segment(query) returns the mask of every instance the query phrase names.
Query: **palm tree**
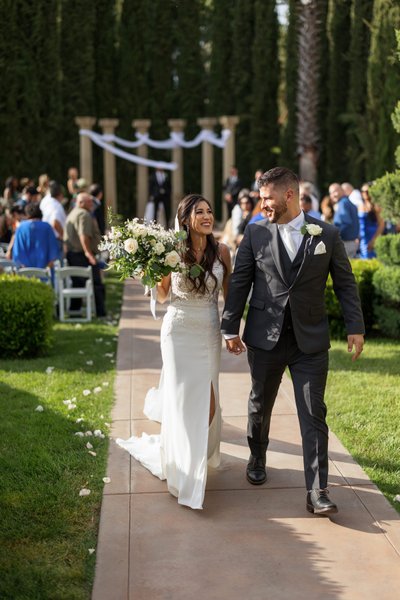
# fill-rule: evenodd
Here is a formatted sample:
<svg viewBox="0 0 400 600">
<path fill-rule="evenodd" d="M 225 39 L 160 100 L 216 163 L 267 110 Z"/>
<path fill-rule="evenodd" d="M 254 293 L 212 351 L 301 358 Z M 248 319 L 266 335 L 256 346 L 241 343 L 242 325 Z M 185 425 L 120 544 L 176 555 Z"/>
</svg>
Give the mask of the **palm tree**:
<svg viewBox="0 0 400 600">
<path fill-rule="evenodd" d="M 319 152 L 320 133 L 318 120 L 319 98 L 319 45 L 321 30 L 321 22 L 317 0 L 301 0 L 298 4 L 298 77 L 296 106 L 297 104 L 297 129 L 296 134 L 297 150 L 299 158 L 299 173 L 301 179 L 317 183 L 317 167 Z"/>
</svg>

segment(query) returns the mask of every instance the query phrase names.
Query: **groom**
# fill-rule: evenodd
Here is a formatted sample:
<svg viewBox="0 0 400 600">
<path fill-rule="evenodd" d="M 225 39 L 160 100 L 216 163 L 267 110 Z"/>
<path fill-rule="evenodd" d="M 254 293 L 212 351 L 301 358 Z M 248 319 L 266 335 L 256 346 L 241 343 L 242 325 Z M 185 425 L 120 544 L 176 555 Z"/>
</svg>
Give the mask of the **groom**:
<svg viewBox="0 0 400 600">
<path fill-rule="evenodd" d="M 324 295 L 327 277 L 331 274 L 335 291 L 341 304 L 348 336 L 348 351 L 355 349 L 353 360 L 358 358 L 363 348 L 364 323 L 357 287 L 339 232 L 334 226 L 305 215 L 299 207 L 299 184 L 297 176 L 287 168 L 277 167 L 266 172 L 258 180 L 262 209 L 269 218 L 247 227 L 239 248 L 222 318 L 222 328 L 228 351 L 238 355 L 246 349 L 239 336 L 240 321 L 251 289 L 252 290 L 243 338 L 247 348 L 252 384 L 248 405 L 248 441 L 251 453 L 246 474 L 249 482 L 258 486 L 266 481 L 266 451 L 268 446 L 271 414 L 285 368 L 288 365 L 292 377 L 302 438 L 304 467 L 307 492 L 306 508 L 309 512 L 328 515 L 337 512 L 337 507 L 327 494 L 328 466 L 328 432 L 324 394 L 328 369 L 329 334 Z"/>
</svg>

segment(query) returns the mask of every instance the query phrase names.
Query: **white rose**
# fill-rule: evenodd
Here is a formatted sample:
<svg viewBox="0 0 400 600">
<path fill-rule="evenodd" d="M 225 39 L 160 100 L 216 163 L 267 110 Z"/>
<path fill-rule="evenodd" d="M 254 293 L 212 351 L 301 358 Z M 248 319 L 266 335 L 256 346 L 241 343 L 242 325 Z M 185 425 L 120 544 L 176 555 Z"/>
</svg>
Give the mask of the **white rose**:
<svg viewBox="0 0 400 600">
<path fill-rule="evenodd" d="M 124 250 L 130 254 L 135 254 L 138 248 L 138 241 L 133 238 L 127 238 L 124 243 Z"/>
<path fill-rule="evenodd" d="M 313 236 L 317 236 L 321 235 L 322 231 L 323 231 L 321 227 L 315 224 L 308 224 L 307 226 L 307 230 L 310 235 Z"/>
<path fill-rule="evenodd" d="M 160 242 L 157 242 L 154 247 L 154 250 L 158 256 L 159 255 L 162 254 L 165 250 L 165 246 Z"/>
<path fill-rule="evenodd" d="M 176 251 L 171 251 L 166 255 L 165 260 L 165 265 L 174 268 L 177 266 L 180 261 L 180 257 Z"/>
</svg>

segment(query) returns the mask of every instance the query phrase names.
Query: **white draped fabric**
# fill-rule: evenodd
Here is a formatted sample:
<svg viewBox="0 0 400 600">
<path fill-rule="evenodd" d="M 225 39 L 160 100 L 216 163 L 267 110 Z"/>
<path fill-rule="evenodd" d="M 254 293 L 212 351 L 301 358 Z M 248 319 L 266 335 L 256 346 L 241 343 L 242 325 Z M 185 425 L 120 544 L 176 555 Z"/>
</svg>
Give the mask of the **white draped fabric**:
<svg viewBox="0 0 400 600">
<path fill-rule="evenodd" d="M 204 142 L 207 142 L 220 148 L 224 148 L 228 139 L 231 135 L 231 131 L 227 129 L 222 130 L 220 138 L 211 130 L 207 129 L 201 130 L 197 136 L 192 140 L 185 140 L 183 132 L 171 132 L 169 139 L 163 140 L 153 140 L 146 134 L 136 133 L 137 141 L 129 141 L 112 134 L 100 134 L 88 129 L 80 129 L 79 134 L 90 138 L 92 142 L 115 155 L 134 163 L 146 166 L 171 170 L 175 170 L 177 166 L 175 162 L 156 161 L 138 156 L 124 151 L 111 144 L 116 144 L 126 148 L 134 149 L 144 145 L 157 149 L 171 150 L 178 147 L 182 147 L 188 149 L 193 148 Z"/>
</svg>

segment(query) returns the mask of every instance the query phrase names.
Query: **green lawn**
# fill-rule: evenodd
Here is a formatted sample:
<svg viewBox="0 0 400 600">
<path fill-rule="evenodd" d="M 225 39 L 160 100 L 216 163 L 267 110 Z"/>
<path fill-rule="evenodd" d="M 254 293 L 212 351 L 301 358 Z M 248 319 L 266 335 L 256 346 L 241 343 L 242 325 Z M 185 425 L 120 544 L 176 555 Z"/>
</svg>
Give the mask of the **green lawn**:
<svg viewBox="0 0 400 600">
<path fill-rule="evenodd" d="M 88 551 L 96 546 L 99 514 L 106 467 L 110 415 L 113 399 L 117 325 L 123 284 L 111 276 L 107 276 L 108 309 L 114 316 L 113 324 L 97 320 L 89 324 L 56 324 L 54 345 L 48 357 L 29 360 L 1 360 L 0 368 L 0 598 L 14 600 L 57 599 L 89 599 L 94 572 L 95 556 Z M 74 433 L 100 430 L 105 437 L 90 436 L 80 437 Z M 78 495 L 83 487 L 92 490 L 89 496 Z M 67 400 L 73 401 L 77 408 L 68 409 Z M 44 408 L 43 412 L 36 411 L 38 404 Z M 54 367 L 51 373 L 46 373 L 47 367 Z M 90 394 L 84 395 L 83 390 L 90 390 Z"/>
<path fill-rule="evenodd" d="M 349 451 L 394 506 L 400 513 L 400 503 L 393 501 L 394 496 L 400 493 L 400 341 L 368 338 L 360 360 L 353 363 L 347 351 L 346 341 L 333 341 L 330 353 L 330 369 L 326 397 L 329 425 Z"/>
</svg>

